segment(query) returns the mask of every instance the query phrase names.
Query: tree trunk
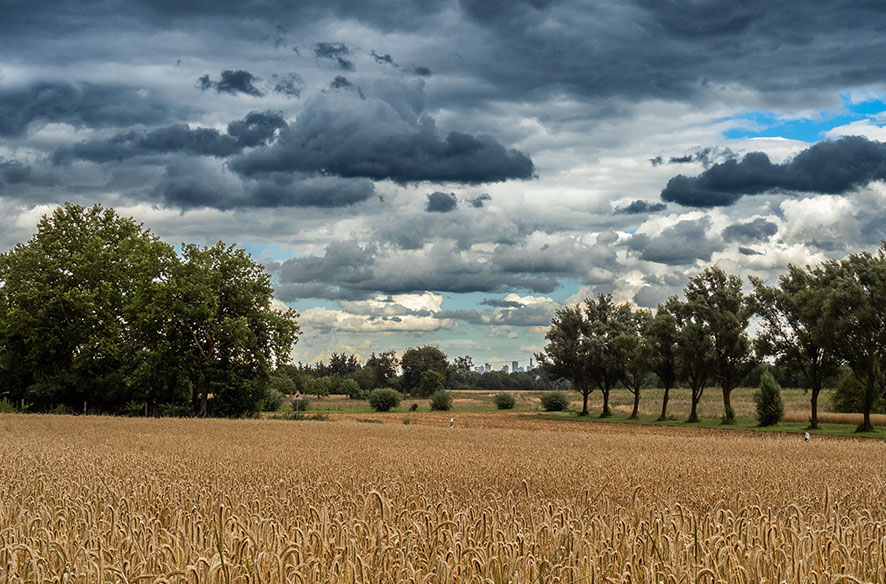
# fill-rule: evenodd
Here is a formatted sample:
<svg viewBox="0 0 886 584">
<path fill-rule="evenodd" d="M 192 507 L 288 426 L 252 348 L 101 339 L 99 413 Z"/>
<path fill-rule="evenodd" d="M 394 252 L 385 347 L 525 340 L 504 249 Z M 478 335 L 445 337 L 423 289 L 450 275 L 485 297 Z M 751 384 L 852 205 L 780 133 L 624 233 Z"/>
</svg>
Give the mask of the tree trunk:
<svg viewBox="0 0 886 584">
<path fill-rule="evenodd" d="M 582 390 L 583 402 L 583 406 L 582 411 L 580 415 L 583 416 L 588 416 L 588 400 L 590 392 L 586 390 Z"/>
<path fill-rule="evenodd" d="M 692 389 L 691 406 L 691 411 L 689 419 L 688 418 L 687 423 L 695 423 L 699 421 L 697 411 L 697 407 L 701 397 L 701 394 L 694 389 Z"/>
<path fill-rule="evenodd" d="M 609 396 L 610 390 L 606 388 L 601 388 L 603 395 L 603 408 L 602 412 L 600 416 L 601 418 L 605 418 L 611 416 L 611 411 L 609 407 Z"/>
<path fill-rule="evenodd" d="M 636 387 L 634 393 L 634 398 L 632 414 L 631 413 L 630 419 L 638 419 L 638 410 L 640 398 L 640 387 Z"/>
<path fill-rule="evenodd" d="M 662 403 L 662 407 L 661 414 L 658 421 L 667 421 L 667 406 L 669 397 L 669 393 L 670 387 L 664 387 L 664 393 Z"/>
<path fill-rule="evenodd" d="M 724 408 L 724 416 L 722 420 L 722 424 L 735 424 L 735 412 L 731 405 L 731 394 L 732 388 L 727 385 L 723 385 L 722 389 Z"/>
<path fill-rule="evenodd" d="M 207 413 L 208 394 L 209 395 L 211 386 L 209 380 L 206 375 L 201 373 L 198 383 L 200 398 L 200 403 L 197 415 L 199 417 L 205 417 Z"/>
<path fill-rule="evenodd" d="M 874 377 L 875 377 L 874 373 L 870 373 L 866 384 L 863 405 L 863 423 L 857 428 L 857 432 L 866 432 L 873 431 L 873 427 L 870 416 L 875 396 L 876 395 L 875 390 L 876 385 Z"/>
<path fill-rule="evenodd" d="M 816 382 L 813 386 L 811 390 L 811 414 L 810 423 L 808 427 L 810 429 L 818 429 L 817 402 L 821 388 L 820 382 Z"/>
</svg>

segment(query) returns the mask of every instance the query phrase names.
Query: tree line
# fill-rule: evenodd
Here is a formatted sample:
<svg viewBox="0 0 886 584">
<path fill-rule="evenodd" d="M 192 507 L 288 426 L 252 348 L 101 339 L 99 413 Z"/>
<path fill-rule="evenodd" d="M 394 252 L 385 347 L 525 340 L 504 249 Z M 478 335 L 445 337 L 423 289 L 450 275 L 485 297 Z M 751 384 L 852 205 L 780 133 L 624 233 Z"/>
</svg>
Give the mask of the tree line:
<svg viewBox="0 0 886 584">
<path fill-rule="evenodd" d="M 365 399 L 373 389 L 392 388 L 403 394 L 426 398 L 441 390 L 476 389 L 494 391 L 558 389 L 564 386 L 561 382 L 550 380 L 548 375 L 542 371 L 507 373 L 496 371 L 481 374 L 473 370 L 473 360 L 470 355 L 459 356 L 450 361 L 446 354 L 436 346 L 426 345 L 406 349 L 400 356 L 393 350 L 371 354 L 363 363 L 356 355 L 334 352 L 327 359 L 308 364 L 300 363 L 281 366 L 276 373 L 281 378 L 274 383 L 284 395 L 298 388 L 304 393 L 320 396 L 335 394 L 347 395 L 355 399 Z"/>
<path fill-rule="evenodd" d="M 537 358 L 541 368 L 553 377 L 568 381 L 583 397 L 582 415 L 588 415 L 587 400 L 592 391 L 600 390 L 603 400 L 602 416 L 610 416 L 609 393 L 618 385 L 627 388 L 635 397 L 631 417 L 636 417 L 644 378 L 654 373 L 664 391 L 660 419 L 666 419 L 669 393 L 676 384 L 684 384 L 691 392 L 691 411 L 687 422 L 698 421 L 697 407 L 706 388 L 716 386 L 722 394 L 724 424 L 736 421 L 730 395 L 766 357 L 774 357 L 779 368 L 798 378 L 810 393 L 810 428 L 818 427 L 818 400 L 825 383 L 844 369 L 847 375 L 839 382 L 864 417 L 859 431 L 872 430 L 870 414 L 883 399 L 886 388 L 886 242 L 878 251 L 852 254 L 841 260 L 828 260 L 818 265 L 801 267 L 791 265 L 773 287 L 751 276 L 752 291 L 744 294 L 740 277 L 710 266 L 689 280 L 681 298 L 673 296 L 652 311 L 615 303 L 610 295 L 602 295 L 558 310 L 546 335 L 548 343 Z M 748 333 L 753 318 L 757 331 L 753 337 Z"/>
<path fill-rule="evenodd" d="M 31 239 L 0 255 L 0 397 L 35 411 L 81 411 L 159 415 L 240 416 L 258 412 L 268 395 L 271 373 L 277 365 L 286 361 L 299 333 L 296 311 L 273 308 L 270 276 L 244 250 L 221 242 L 205 247 L 184 243 L 178 252 L 135 221 L 118 216 L 113 209 L 67 204 L 41 219 Z"/>
</svg>

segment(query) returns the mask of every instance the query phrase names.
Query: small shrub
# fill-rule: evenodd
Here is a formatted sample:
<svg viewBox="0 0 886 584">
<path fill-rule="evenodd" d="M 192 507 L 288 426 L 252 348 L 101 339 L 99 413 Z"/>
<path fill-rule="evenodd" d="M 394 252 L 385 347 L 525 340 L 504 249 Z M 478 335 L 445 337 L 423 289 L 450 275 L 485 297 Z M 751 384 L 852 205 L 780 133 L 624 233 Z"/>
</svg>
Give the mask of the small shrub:
<svg viewBox="0 0 886 584">
<path fill-rule="evenodd" d="M 409 410 L 412 411 L 417 411 L 418 407 L 418 403 L 414 403 L 410 406 Z"/>
<path fill-rule="evenodd" d="M 358 382 L 354 379 L 348 378 L 341 381 L 337 389 L 337 393 L 348 395 L 350 399 L 360 399 L 361 392 L 361 388 Z"/>
<path fill-rule="evenodd" d="M 784 404 L 781 395 L 781 388 L 768 370 L 765 370 L 761 375 L 759 388 L 753 393 L 753 397 L 756 407 L 756 416 L 760 426 L 769 426 L 777 424 L 784 417 Z"/>
<path fill-rule="evenodd" d="M 515 405 L 515 399 L 513 395 L 509 393 L 505 392 L 500 392 L 495 397 L 495 404 L 499 410 L 513 409 Z"/>
<path fill-rule="evenodd" d="M 564 411 L 569 407 L 570 401 L 568 397 L 564 392 L 558 391 L 549 391 L 541 395 L 541 404 L 545 411 L 553 412 L 554 411 Z"/>
<path fill-rule="evenodd" d="M 15 413 L 19 411 L 12 402 L 8 398 L 3 398 L 0 402 L 0 413 Z"/>
<path fill-rule="evenodd" d="M 284 394 L 277 389 L 274 385 L 270 385 L 266 388 L 265 395 L 260 404 L 260 409 L 263 411 L 277 411 L 282 406 L 284 399 Z"/>
<path fill-rule="evenodd" d="M 371 407 L 379 412 L 388 411 L 400 405 L 401 398 L 401 394 L 395 390 L 390 388 L 380 388 L 374 390 L 369 393 L 368 400 Z"/>
<path fill-rule="evenodd" d="M 451 409 L 452 405 L 452 397 L 450 393 L 444 390 L 440 390 L 431 395 L 430 406 L 433 411 L 447 411 Z"/>
</svg>

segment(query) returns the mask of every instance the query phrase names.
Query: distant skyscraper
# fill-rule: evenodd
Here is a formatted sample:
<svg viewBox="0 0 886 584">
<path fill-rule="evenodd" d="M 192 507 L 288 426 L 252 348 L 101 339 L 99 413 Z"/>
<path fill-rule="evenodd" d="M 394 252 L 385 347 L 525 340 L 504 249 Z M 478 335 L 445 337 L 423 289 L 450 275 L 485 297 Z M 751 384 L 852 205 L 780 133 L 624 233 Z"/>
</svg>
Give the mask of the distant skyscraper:
<svg viewBox="0 0 886 584">
<path fill-rule="evenodd" d="M 502 370 L 506 375 L 509 372 L 508 367 L 507 365 L 504 365 Z"/>
<path fill-rule="evenodd" d="M 518 366 L 518 362 L 516 361 L 512 361 L 511 371 L 513 372 L 517 372 Z"/>
</svg>

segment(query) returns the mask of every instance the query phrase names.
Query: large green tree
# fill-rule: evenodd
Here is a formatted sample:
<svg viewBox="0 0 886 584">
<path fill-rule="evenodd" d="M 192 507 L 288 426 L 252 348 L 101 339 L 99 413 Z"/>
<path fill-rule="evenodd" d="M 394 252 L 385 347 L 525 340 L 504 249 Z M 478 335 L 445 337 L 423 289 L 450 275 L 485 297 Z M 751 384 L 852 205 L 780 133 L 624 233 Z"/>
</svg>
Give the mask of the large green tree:
<svg viewBox="0 0 886 584">
<path fill-rule="evenodd" d="M 758 278 L 750 278 L 756 289 L 752 297 L 755 312 L 761 317 L 759 331 L 754 341 L 755 349 L 759 355 L 770 355 L 776 357 L 777 364 L 803 375 L 811 392 L 811 407 L 810 428 L 818 428 L 818 399 L 824 382 L 838 373 L 840 360 L 836 352 L 834 329 L 835 325 L 827 308 L 832 301 L 833 288 L 829 272 L 819 268 L 801 268 L 791 265 L 787 273 L 781 276 L 777 287 L 767 286 Z"/>
<path fill-rule="evenodd" d="M 435 346 L 427 345 L 419 347 L 406 349 L 401 358 L 400 362 L 403 373 L 403 388 L 408 392 L 413 393 L 418 390 L 423 372 L 429 370 L 436 371 L 448 379 L 450 371 L 450 366 L 445 353 Z"/>
<path fill-rule="evenodd" d="M 272 291 L 267 273 L 243 251 L 220 243 L 207 249 L 185 244 L 180 255 L 140 225 L 98 205 L 89 208 L 68 204 L 40 220 L 35 236 L 0 257 L 0 384 L 10 398 L 27 400 L 40 410 L 60 405 L 78 409 L 84 401 L 96 410 L 121 411 L 128 404 L 147 404 L 159 412 L 240 415 L 256 411 L 266 393 L 271 367 L 285 362 L 298 333 L 295 311 L 272 309 Z"/>
<path fill-rule="evenodd" d="M 609 400 L 611 391 L 624 377 L 626 359 L 624 343 L 619 338 L 634 329 L 634 313 L 628 304 L 616 305 L 610 295 L 601 294 L 595 299 L 588 298 L 580 305 L 558 309 L 546 336 L 549 342 L 537 357 L 540 367 L 548 374 L 555 378 L 570 381 L 583 398 L 582 415 L 587 415 L 587 399 L 594 389 L 600 389 L 603 397 L 602 417 L 610 416 Z"/>
<path fill-rule="evenodd" d="M 615 304 L 611 295 L 599 294 L 596 300 L 588 298 L 584 302 L 588 328 L 587 336 L 584 342 L 587 346 L 585 352 L 588 356 L 590 373 L 591 378 L 602 393 L 603 403 L 600 417 L 608 417 L 613 415 L 609 405 L 611 391 L 624 378 L 627 359 L 624 348 L 619 341 L 622 335 L 630 333 L 636 324 L 634 312 L 628 303 Z"/>
<path fill-rule="evenodd" d="M 876 253 L 864 252 L 851 255 L 841 261 L 827 261 L 820 268 L 821 276 L 832 288 L 833 292 L 827 303 L 827 311 L 837 343 L 836 347 L 838 355 L 846 362 L 863 388 L 862 400 L 863 420 L 858 431 L 873 431 L 870 414 L 876 401 L 884 393 L 886 366 L 886 248 L 882 247 Z"/>
<path fill-rule="evenodd" d="M 146 346 L 154 347 L 144 355 L 150 362 L 146 372 L 165 371 L 171 362 L 191 389 L 191 400 L 195 415 L 239 416 L 255 413 L 265 396 L 270 374 L 276 365 L 288 361 L 291 348 L 298 336 L 297 313 L 291 309 L 274 307 L 270 278 L 261 264 L 254 261 L 244 250 L 219 242 L 207 248 L 188 243 L 182 247 L 181 259 L 173 268 L 172 275 L 160 289 L 153 306 L 152 319 L 145 331 Z"/>
<path fill-rule="evenodd" d="M 652 319 L 651 313 L 644 309 L 638 309 L 633 312 L 632 322 L 629 329 L 618 337 L 616 341 L 618 350 L 624 357 L 623 384 L 633 396 L 633 406 L 630 419 L 637 419 L 642 386 L 646 379 L 652 371 L 652 363 L 654 356 L 654 349 L 649 340 L 642 332 L 648 325 Z"/>
<path fill-rule="evenodd" d="M 663 390 L 661 413 L 658 419 L 662 421 L 667 419 L 667 409 L 670 391 L 677 381 L 676 349 L 678 333 L 676 317 L 668 310 L 667 303 L 658 306 L 654 317 L 648 321 L 642 329 L 641 333 L 649 349 L 650 357 L 650 368 L 660 380 Z"/>
<path fill-rule="evenodd" d="M 697 322 L 704 324 L 713 340 L 715 360 L 715 376 L 721 387 L 724 407 L 723 423 L 730 424 L 735 422 L 735 412 L 731 404 L 731 393 L 744 379 L 756 365 L 751 348 L 750 336 L 746 333 L 753 312 L 752 306 L 743 293 L 741 278 L 727 273 L 717 266 L 707 268 L 690 280 L 685 290 L 686 308 Z"/>
<path fill-rule="evenodd" d="M 396 376 L 400 361 L 395 352 L 391 351 L 381 352 L 377 354 L 373 352 L 366 362 L 364 368 L 371 369 L 373 377 L 373 387 L 387 387 Z"/>
<path fill-rule="evenodd" d="M 716 356 L 713 339 L 708 325 L 684 302 L 675 297 L 670 297 L 665 305 L 668 313 L 675 317 L 676 337 L 674 348 L 676 378 L 686 382 L 691 392 L 691 410 L 687 423 L 699 422 L 698 404 L 713 374 L 716 363 Z"/>
<path fill-rule="evenodd" d="M 588 415 L 588 398 L 595 388 L 594 380 L 591 374 L 591 362 L 586 341 L 589 332 L 589 328 L 585 312 L 580 305 L 562 307 L 556 311 L 552 323 L 545 336 L 548 341 L 542 352 L 536 354 L 536 359 L 541 370 L 554 379 L 562 379 L 570 382 L 575 390 L 581 394 L 583 401 L 581 415 Z"/>
<path fill-rule="evenodd" d="M 3 391 L 15 400 L 24 399 L 40 410 L 60 405 L 79 409 L 84 401 L 96 409 L 116 409 L 130 399 L 129 375 L 136 360 L 135 355 L 143 349 L 138 331 L 146 307 L 159 287 L 167 281 L 175 264 L 174 250 L 133 220 L 120 217 L 111 209 L 66 204 L 40 220 L 36 232 L 27 243 L 22 243 L 0 256 L 0 338 L 0 375 Z"/>
</svg>

